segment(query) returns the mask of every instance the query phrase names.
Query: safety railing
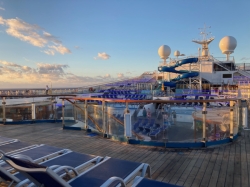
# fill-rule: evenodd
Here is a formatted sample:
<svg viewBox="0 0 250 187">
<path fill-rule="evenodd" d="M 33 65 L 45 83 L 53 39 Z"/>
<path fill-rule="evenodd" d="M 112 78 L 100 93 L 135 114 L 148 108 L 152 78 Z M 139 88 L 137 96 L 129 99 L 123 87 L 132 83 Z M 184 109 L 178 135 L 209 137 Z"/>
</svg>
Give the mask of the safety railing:
<svg viewBox="0 0 250 187">
<path fill-rule="evenodd" d="M 197 100 L 129 100 L 110 99 L 88 98 L 60 98 L 64 101 L 69 101 L 82 115 L 72 115 L 77 122 L 81 121 L 81 129 L 98 133 L 105 137 L 116 139 L 133 143 L 156 145 L 160 145 L 170 147 L 175 147 L 179 145 L 186 146 L 199 146 L 214 145 L 223 142 L 229 142 L 236 138 L 240 128 L 248 128 L 248 105 L 243 105 L 243 101 L 235 99 Z M 70 127 L 64 123 L 62 127 Z M 72 128 L 76 124 L 69 126 Z"/>
</svg>

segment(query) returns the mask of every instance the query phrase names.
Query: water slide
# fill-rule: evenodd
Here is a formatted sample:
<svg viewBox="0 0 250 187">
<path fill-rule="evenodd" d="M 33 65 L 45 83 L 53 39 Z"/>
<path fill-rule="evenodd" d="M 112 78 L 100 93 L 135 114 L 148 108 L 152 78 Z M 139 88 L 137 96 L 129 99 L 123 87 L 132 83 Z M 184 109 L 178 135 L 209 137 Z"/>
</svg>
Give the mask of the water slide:
<svg viewBox="0 0 250 187">
<path fill-rule="evenodd" d="M 164 86 L 172 87 L 176 87 L 176 83 L 175 82 L 180 80 L 182 79 L 196 77 L 199 75 L 199 72 L 193 71 L 190 72 L 186 70 L 175 70 L 175 68 L 176 68 L 183 65 L 188 64 L 196 63 L 198 62 L 198 58 L 188 58 L 186 59 L 185 59 L 177 61 L 175 65 L 171 66 L 162 66 L 158 67 L 158 71 L 163 72 L 168 72 L 180 74 L 175 78 L 168 81 L 163 82 Z"/>
</svg>

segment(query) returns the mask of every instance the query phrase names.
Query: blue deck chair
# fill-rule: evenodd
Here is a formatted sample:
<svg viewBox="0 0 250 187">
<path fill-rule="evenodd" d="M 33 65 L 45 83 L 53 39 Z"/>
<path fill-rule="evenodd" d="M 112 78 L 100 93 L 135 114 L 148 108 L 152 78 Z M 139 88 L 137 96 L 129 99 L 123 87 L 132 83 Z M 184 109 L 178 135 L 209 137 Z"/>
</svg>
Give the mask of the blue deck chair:
<svg viewBox="0 0 250 187">
<path fill-rule="evenodd" d="M 57 175 L 62 176 L 66 176 L 64 175 L 68 173 L 63 169 L 67 169 L 65 168 L 59 166 L 63 165 L 67 165 L 68 167 L 67 168 L 74 168 L 77 174 L 79 172 L 78 171 L 90 166 L 94 164 L 98 164 L 103 158 L 98 156 L 82 154 L 75 152 L 69 151 L 63 155 L 60 155 L 49 160 L 44 162 L 40 163 L 40 166 L 42 163 L 42 167 L 48 167 L 52 169 L 56 169 Z M 21 173 L 18 173 L 12 174 L 4 168 L 0 167 L 0 177 L 6 182 L 12 183 L 10 185 L 14 183 L 17 183 L 16 187 L 17 186 L 21 186 L 25 184 L 30 183 L 26 176 Z M 21 154 L 19 158 L 30 160 L 30 158 L 26 157 L 22 157 Z M 7 155 L 3 155 L 4 158 Z"/>
<path fill-rule="evenodd" d="M 0 136 L 0 144 L 3 144 L 15 141 L 17 141 L 17 139 L 14 139 Z"/>
<path fill-rule="evenodd" d="M 59 155 L 65 154 L 66 153 L 70 151 L 71 150 L 65 149 L 64 149 L 47 145 L 42 144 L 36 147 L 31 148 L 27 150 L 23 150 L 18 152 L 12 153 L 14 154 L 8 154 L 11 156 L 19 155 L 19 154 L 27 156 L 33 160 L 33 162 L 38 163 L 42 162 L 42 161 L 50 159 Z M 4 166 L 2 165 L 1 165 L 2 167 Z"/>
<path fill-rule="evenodd" d="M 10 153 L 18 152 L 23 150 L 27 150 L 31 148 L 37 147 L 39 145 L 32 145 L 28 143 L 24 142 L 21 142 L 17 140 L 12 142 L 11 142 L 0 145 L 0 150 L 1 150 L 7 154 L 12 154 Z"/>
<path fill-rule="evenodd" d="M 152 180 L 138 176 L 136 177 L 135 178 L 133 184 L 131 187 L 182 187 L 180 186 L 179 186 L 171 184 L 158 181 Z"/>
<path fill-rule="evenodd" d="M 159 129 L 157 129 L 152 131 L 149 133 L 150 138 L 151 137 L 157 138 L 158 134 L 162 131 Z"/>
<path fill-rule="evenodd" d="M 84 187 L 89 186 L 93 187 L 116 186 L 120 183 L 124 186 L 140 171 L 143 178 L 147 173 L 150 178 L 150 168 L 148 164 L 143 163 L 139 163 L 122 160 L 107 157 L 101 162 L 84 172 L 79 175 L 77 171 L 72 168 L 68 167 L 70 169 L 78 176 L 66 182 L 56 174 L 57 171 L 65 167 L 60 167 L 53 171 L 53 170 L 48 167 L 41 165 L 36 164 L 23 160 L 22 160 L 5 155 L 3 159 L 9 164 L 17 170 L 22 173 L 37 186 L 41 186 L 66 187 L 80 187 L 78 186 Z"/>
</svg>

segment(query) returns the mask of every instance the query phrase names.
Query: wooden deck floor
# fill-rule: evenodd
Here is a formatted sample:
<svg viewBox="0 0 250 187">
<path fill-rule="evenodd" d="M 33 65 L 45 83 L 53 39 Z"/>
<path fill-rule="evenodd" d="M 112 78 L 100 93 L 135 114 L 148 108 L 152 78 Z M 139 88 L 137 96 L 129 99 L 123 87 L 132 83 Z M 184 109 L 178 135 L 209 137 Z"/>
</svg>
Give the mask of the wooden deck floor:
<svg viewBox="0 0 250 187">
<path fill-rule="evenodd" d="M 139 162 L 144 162 L 150 164 L 152 171 L 152 178 L 157 180 L 188 187 L 205 186 L 213 187 L 216 186 L 223 186 L 227 187 L 232 186 L 236 187 L 243 186 L 250 186 L 250 131 L 244 131 L 237 141 L 231 144 L 215 148 L 201 149 L 167 149 L 134 145 L 130 145 L 110 140 L 95 136 L 93 137 L 88 136 L 85 131 L 63 130 L 62 131 L 61 124 L 37 124 L 33 125 L 0 125 L 0 136 L 16 138 L 22 141 L 29 142 L 35 144 L 46 144 L 63 148 L 67 148 L 82 153 L 104 156 L 108 156 L 121 159 Z"/>
</svg>

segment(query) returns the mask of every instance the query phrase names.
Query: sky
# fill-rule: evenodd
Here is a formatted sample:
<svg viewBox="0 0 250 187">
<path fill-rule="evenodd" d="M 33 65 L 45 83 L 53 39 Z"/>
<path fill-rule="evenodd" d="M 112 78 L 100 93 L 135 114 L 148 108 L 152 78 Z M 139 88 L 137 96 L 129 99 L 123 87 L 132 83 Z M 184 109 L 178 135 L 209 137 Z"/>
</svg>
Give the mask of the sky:
<svg viewBox="0 0 250 187">
<path fill-rule="evenodd" d="M 0 88 L 44 88 L 47 84 L 53 87 L 78 87 L 112 81 L 129 77 L 136 77 L 147 71 L 156 71 L 161 60 L 158 54 L 158 48 L 162 45 L 168 45 L 171 49 L 170 57 L 174 59 L 174 51 L 178 50 L 188 56 L 197 54 L 199 45 L 192 42 L 193 39 L 200 39 L 200 29 L 205 25 L 212 27 L 208 30 L 215 39 L 210 45 L 210 53 L 215 57 L 224 57 L 219 48 L 219 41 L 225 36 L 234 36 L 237 41 L 237 47 L 232 55 L 237 63 L 250 63 L 250 0 L 244 0 L 136 0 L 76 0 L 72 1 L 60 0 L 45 0 L 41 1 L 27 0 L 18 1 L 14 0 L 0 0 Z"/>
</svg>

